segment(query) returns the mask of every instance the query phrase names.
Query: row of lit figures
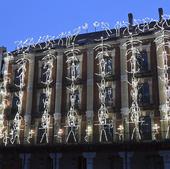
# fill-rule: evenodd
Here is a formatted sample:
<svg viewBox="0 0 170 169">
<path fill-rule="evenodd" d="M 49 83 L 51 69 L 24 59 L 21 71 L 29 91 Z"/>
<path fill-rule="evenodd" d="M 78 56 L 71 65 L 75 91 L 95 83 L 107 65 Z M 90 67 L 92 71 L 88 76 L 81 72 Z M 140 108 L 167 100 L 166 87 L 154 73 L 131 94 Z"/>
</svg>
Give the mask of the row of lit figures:
<svg viewBox="0 0 170 169">
<path fill-rule="evenodd" d="M 138 103 L 138 91 L 139 81 L 134 75 L 140 71 L 138 60 L 136 56 L 140 56 L 139 51 L 135 46 L 142 43 L 138 40 L 134 40 L 132 36 L 124 45 L 128 50 L 126 52 L 126 57 L 130 55 L 131 57 L 127 61 L 130 65 L 130 70 L 126 71 L 132 75 L 132 80 L 127 82 L 131 86 L 131 90 L 130 94 L 132 99 L 132 103 L 129 109 L 130 121 L 127 123 L 133 123 L 134 127 L 131 138 L 132 139 L 136 138 L 140 140 L 141 138 L 139 128 L 139 124 L 142 124 L 143 122 L 140 118 L 141 114 L 140 109 Z M 106 63 L 105 58 L 109 56 L 107 49 L 111 46 L 103 43 L 104 39 L 105 38 L 101 37 L 101 43 L 94 48 L 97 52 L 96 58 L 99 62 L 100 73 L 96 75 L 101 78 L 101 82 L 97 84 L 99 89 L 99 99 L 101 104 L 98 113 L 98 124 L 94 124 L 99 126 L 99 142 L 108 141 L 108 137 L 107 133 L 106 128 L 113 128 L 113 120 L 109 118 L 109 113 L 105 103 L 106 99 L 106 89 L 107 85 L 106 79 L 107 75 L 106 68 Z M 75 105 L 76 99 L 76 90 L 80 89 L 76 86 L 76 82 L 79 77 L 77 73 L 78 65 L 79 60 L 77 56 L 80 52 L 77 48 L 76 50 L 73 43 L 72 48 L 65 52 L 67 59 L 66 63 L 68 64 L 70 72 L 70 77 L 67 77 L 67 79 L 72 82 L 70 88 L 67 88 L 70 94 L 70 105 L 69 110 L 67 114 L 67 123 L 66 127 L 68 132 L 66 140 L 67 143 L 72 136 L 76 143 L 77 141 L 77 131 L 79 127 L 79 123 L 78 112 Z M 26 71 L 26 66 L 29 61 L 25 56 L 27 54 L 23 54 L 24 57 L 16 61 L 18 68 L 17 70 L 18 74 L 19 84 L 14 84 L 20 89 L 17 95 L 19 99 L 16 104 L 17 104 L 18 110 L 14 118 L 13 123 L 10 129 L 9 135 L 6 128 L 0 135 L 3 139 L 3 143 L 7 144 L 9 139 L 12 144 L 16 142 L 20 143 L 19 134 L 20 136 L 20 128 L 22 119 L 21 114 L 22 109 L 23 91 L 22 91 L 25 84 L 24 80 Z M 45 139 L 48 144 L 49 139 L 48 133 L 50 126 L 50 117 L 49 113 L 50 109 L 50 100 L 51 96 L 50 85 L 52 82 L 52 72 L 54 60 L 56 59 L 54 55 L 49 52 L 42 60 L 45 77 L 45 81 L 42 81 L 46 87 L 45 92 L 46 96 L 43 101 L 44 111 L 41 120 L 41 126 L 40 131 L 42 128 L 43 132 L 40 143 Z M 158 51 L 161 47 L 163 50 L 161 56 L 159 56 L 163 58 L 163 68 L 157 67 L 163 70 L 164 74 L 164 78 L 160 78 L 164 83 L 165 87 L 166 103 L 163 108 L 165 115 L 162 121 L 170 121 L 170 100 L 168 92 L 169 92 L 169 85 L 168 68 L 169 70 L 166 48 L 167 46 L 169 49 L 169 42 L 165 41 L 166 37 L 167 38 L 163 31 L 161 35 L 155 41 L 160 43 L 157 49 Z M 7 70 L 9 60 L 7 57 L 5 62 L 6 68 L 4 73 L 4 77 L 3 88 L 1 92 L 3 95 L 3 100 L 4 102 L 9 94 L 7 90 L 7 84 L 9 80 Z M 121 124 L 117 129 L 116 133 L 119 139 L 123 141 L 124 132 L 124 128 Z M 156 135 L 158 135 L 160 126 L 157 123 L 152 126 L 153 139 L 156 139 Z M 34 132 L 33 130 L 30 130 L 27 140 L 29 143 L 31 138 L 33 138 Z M 85 140 L 88 141 L 87 137 L 91 132 L 91 128 L 87 126 Z M 59 128 L 58 135 L 60 138 L 63 134 L 63 130 Z M 166 138 L 168 138 L 170 125 L 168 124 Z M 1 107 L 4 111 L 5 107 L 5 103 L 3 102 Z"/>
</svg>

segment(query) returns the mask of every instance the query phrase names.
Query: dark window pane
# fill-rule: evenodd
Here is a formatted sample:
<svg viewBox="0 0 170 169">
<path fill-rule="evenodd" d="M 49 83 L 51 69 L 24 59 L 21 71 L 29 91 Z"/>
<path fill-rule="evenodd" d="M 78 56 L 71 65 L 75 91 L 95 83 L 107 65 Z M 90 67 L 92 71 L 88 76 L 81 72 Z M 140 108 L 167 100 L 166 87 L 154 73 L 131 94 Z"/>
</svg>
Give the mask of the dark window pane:
<svg viewBox="0 0 170 169">
<path fill-rule="evenodd" d="M 14 83 L 15 84 L 19 86 L 20 84 L 20 80 L 19 76 L 22 72 L 21 68 L 20 70 L 16 69 L 15 70 Z"/>
<path fill-rule="evenodd" d="M 106 59 L 105 57 L 106 66 L 105 64 L 105 69 L 106 73 L 112 74 L 112 59 L 107 57 Z"/>
<path fill-rule="evenodd" d="M 41 81 L 44 82 L 46 81 L 46 73 L 44 72 L 46 72 L 48 68 L 48 64 L 45 68 L 42 64 L 41 71 Z"/>
<path fill-rule="evenodd" d="M 39 106 L 39 112 L 43 112 L 45 109 L 44 101 L 46 100 L 46 94 L 45 93 L 41 93 L 40 95 Z"/>
<path fill-rule="evenodd" d="M 140 121 L 142 121 L 142 123 L 139 123 L 139 127 L 141 135 L 143 140 L 150 140 L 151 138 L 151 120 L 150 116 L 143 116 L 145 117 L 140 117 Z"/>
<path fill-rule="evenodd" d="M 107 87 L 105 88 L 106 92 L 106 96 L 105 103 L 106 101 L 106 106 L 112 106 L 113 104 L 113 92 L 112 87 Z"/>
<path fill-rule="evenodd" d="M 150 98 L 149 89 L 149 85 L 146 81 L 145 83 L 143 83 L 139 85 L 138 96 L 138 101 L 139 105 L 146 105 L 150 104 Z"/>
<path fill-rule="evenodd" d="M 137 70 L 140 69 L 139 73 L 140 72 L 144 72 L 148 71 L 148 57 L 147 52 L 148 51 L 144 50 L 139 53 L 141 54 L 137 54 L 137 58 L 136 56 L 137 62 Z"/>
<path fill-rule="evenodd" d="M 11 111 L 14 116 L 18 111 L 18 105 L 20 100 L 19 99 L 17 96 L 14 96 L 12 102 L 12 110 Z"/>
</svg>

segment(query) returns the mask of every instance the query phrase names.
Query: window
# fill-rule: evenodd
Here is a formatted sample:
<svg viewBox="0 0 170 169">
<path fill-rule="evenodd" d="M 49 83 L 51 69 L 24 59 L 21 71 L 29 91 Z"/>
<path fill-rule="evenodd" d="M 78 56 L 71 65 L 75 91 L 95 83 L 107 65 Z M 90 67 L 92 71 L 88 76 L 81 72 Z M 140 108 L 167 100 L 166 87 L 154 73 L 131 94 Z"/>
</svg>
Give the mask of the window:
<svg viewBox="0 0 170 169">
<path fill-rule="evenodd" d="M 47 97 L 45 93 L 41 93 L 40 95 L 39 104 L 39 112 L 43 112 L 45 109 L 46 108 L 44 103 Z"/>
<path fill-rule="evenodd" d="M 40 78 L 41 82 L 45 82 L 47 77 L 46 73 L 44 72 L 46 72 L 48 68 L 48 64 L 45 68 L 43 64 L 42 63 L 41 70 L 41 77 Z"/>
<path fill-rule="evenodd" d="M 151 120 L 150 116 L 143 116 L 145 117 L 140 117 L 140 121 L 141 121 L 143 122 L 139 123 L 139 129 L 141 134 L 142 140 L 151 140 L 152 135 L 151 134 Z"/>
<path fill-rule="evenodd" d="M 18 96 L 14 96 L 12 102 L 12 110 L 11 111 L 12 115 L 15 115 L 18 111 L 18 104 L 20 101 Z"/>
<path fill-rule="evenodd" d="M 105 100 L 106 106 L 110 106 L 109 107 L 113 106 L 113 90 L 111 86 L 109 87 L 107 87 L 105 88 L 106 92 L 106 99 Z"/>
<path fill-rule="evenodd" d="M 14 83 L 15 85 L 19 86 L 20 84 L 20 80 L 19 76 L 22 72 L 21 68 L 18 72 L 18 68 L 15 69 Z"/>
<path fill-rule="evenodd" d="M 138 101 L 139 105 L 146 105 L 150 104 L 150 97 L 149 86 L 148 82 L 144 82 L 144 83 L 139 84 L 138 97 Z"/>
<path fill-rule="evenodd" d="M 76 79 L 76 77 L 80 77 L 80 65 L 78 61 L 74 66 L 74 64 L 70 65 L 69 64 L 69 68 L 68 71 L 69 69 L 68 75 L 70 79 L 73 75 Z"/>
<path fill-rule="evenodd" d="M 138 53 L 136 57 L 137 61 L 137 70 L 140 69 L 139 72 L 144 72 L 148 71 L 148 58 L 147 51 L 146 50 L 142 50 L 142 52 L 141 50 L 139 55 Z"/>
<path fill-rule="evenodd" d="M 71 106 L 71 102 L 73 99 L 75 106 L 75 108 L 80 108 L 80 94 L 79 90 L 76 90 L 74 95 L 70 94 L 69 95 L 70 99 L 69 97 L 70 103 Z"/>
<path fill-rule="evenodd" d="M 106 63 L 105 68 L 106 73 L 111 74 L 112 74 L 112 58 L 108 57 L 106 57 L 105 60 Z"/>
</svg>

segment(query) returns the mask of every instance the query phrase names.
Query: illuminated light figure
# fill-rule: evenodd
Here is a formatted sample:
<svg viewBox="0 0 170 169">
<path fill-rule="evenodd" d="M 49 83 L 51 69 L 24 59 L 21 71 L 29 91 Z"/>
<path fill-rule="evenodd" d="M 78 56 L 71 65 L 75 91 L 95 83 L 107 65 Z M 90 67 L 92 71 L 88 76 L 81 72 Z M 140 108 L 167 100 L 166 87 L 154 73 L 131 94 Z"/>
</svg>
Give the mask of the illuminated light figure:
<svg viewBox="0 0 170 169">
<path fill-rule="evenodd" d="M 75 142 L 77 142 L 75 132 L 75 130 L 77 130 L 79 126 L 78 123 L 78 117 L 77 113 L 75 109 L 71 107 L 69 111 L 68 110 L 67 119 L 68 126 L 66 127 L 69 127 L 70 131 L 68 133 L 66 140 L 67 143 L 69 139 L 69 138 L 71 135 L 71 133 L 73 137 Z"/>
<path fill-rule="evenodd" d="M 18 144 L 20 144 L 20 129 L 22 117 L 18 111 L 17 114 L 16 113 L 15 117 L 13 121 L 13 124 L 12 129 L 10 133 L 10 141 L 13 145 L 17 139 Z"/>
<path fill-rule="evenodd" d="M 107 142 L 108 142 L 108 138 L 106 133 L 105 126 L 109 125 L 107 121 L 108 121 L 109 117 L 107 107 L 106 109 L 105 105 L 101 105 L 100 109 L 98 111 L 98 115 L 100 130 L 100 134 L 99 141 L 102 142 L 102 137 L 104 133 L 104 137 Z"/>
<path fill-rule="evenodd" d="M 41 127 L 43 128 L 38 128 L 43 130 L 44 130 L 44 131 L 41 138 L 40 143 L 42 143 L 42 142 L 44 139 L 44 137 L 47 143 L 49 142 L 48 137 L 48 131 L 50 123 L 50 114 L 49 116 L 48 112 L 44 111 L 44 112 L 41 118 Z"/>
<path fill-rule="evenodd" d="M 99 63 L 100 73 L 98 74 L 96 73 L 97 76 L 100 76 L 101 80 L 99 84 L 98 82 L 97 85 L 99 89 L 99 99 L 101 104 L 99 109 L 98 112 L 98 119 L 99 123 L 97 124 L 95 124 L 99 126 L 99 141 L 102 142 L 103 135 L 104 135 L 104 139 L 107 143 L 108 142 L 108 138 L 106 130 L 106 128 L 110 130 L 110 128 L 113 128 L 112 122 L 109 122 L 109 113 L 107 108 L 105 104 L 106 100 L 106 86 L 107 88 L 108 84 L 105 79 L 107 77 L 108 73 L 106 73 L 106 64 L 107 64 L 105 60 L 106 57 L 109 57 L 108 50 L 108 48 L 111 46 L 103 43 L 104 39 L 102 36 L 100 39 L 101 43 L 94 48 L 94 50 L 98 51 L 98 52 L 95 58 L 98 59 Z"/>
<path fill-rule="evenodd" d="M 127 58 L 130 54 L 130 59 L 126 61 L 128 62 L 126 63 L 130 63 L 130 71 L 126 70 L 126 72 L 130 73 L 132 76 L 131 82 L 127 81 L 127 83 L 131 86 L 131 90 L 130 92 L 132 100 L 131 106 L 130 106 L 129 110 L 130 118 L 130 122 L 127 123 L 133 123 L 134 125 L 134 126 L 131 137 L 132 141 L 135 137 L 137 140 L 141 140 L 141 136 L 139 128 L 139 124 L 143 125 L 143 122 L 145 121 L 140 120 L 141 112 L 138 103 L 138 98 L 139 80 L 134 75 L 140 71 L 140 65 L 139 65 L 137 57 L 142 60 L 143 59 L 139 56 L 137 55 L 140 53 L 138 48 L 133 46 L 141 44 L 141 41 L 137 40 L 134 40 L 131 33 L 130 34 L 131 38 L 124 44 L 122 45 L 125 46 L 127 50 L 126 51 L 126 56 Z"/>
<path fill-rule="evenodd" d="M 45 137 L 45 139 L 48 144 L 49 141 L 48 136 L 48 132 L 50 128 L 50 117 L 49 113 L 50 109 L 50 100 L 51 96 L 50 85 L 53 81 L 52 79 L 52 75 L 53 65 L 54 59 L 56 59 L 55 55 L 52 54 L 50 50 L 50 47 L 48 53 L 45 57 L 44 56 L 42 60 L 43 64 L 43 68 L 45 69 L 44 75 L 45 73 L 45 81 L 41 81 L 42 83 L 46 85 L 45 92 L 46 98 L 43 99 L 43 105 L 44 109 L 41 119 L 41 127 L 38 129 L 43 130 L 43 133 L 40 140 L 40 143 L 42 143 Z"/>
<path fill-rule="evenodd" d="M 18 97 L 19 101 L 16 102 L 16 105 L 18 109 L 13 121 L 12 126 L 10 133 L 10 141 L 13 145 L 17 139 L 17 143 L 20 144 L 20 130 L 22 118 L 21 114 L 22 110 L 23 94 L 24 94 L 22 90 L 25 85 L 25 81 L 24 83 L 25 78 L 26 68 L 27 62 L 29 61 L 26 57 L 25 59 L 25 55 L 27 54 L 23 53 L 24 57 L 16 61 L 16 62 L 18 66 L 17 73 L 18 71 L 18 75 L 19 76 L 15 77 L 19 79 L 19 86 L 18 84 L 14 84 L 18 87 L 19 87 L 19 91 L 18 95 L 17 93 L 14 94 Z"/>
<path fill-rule="evenodd" d="M 156 25 L 161 29 L 158 33 L 160 34 L 155 40 L 156 43 L 158 43 L 157 47 L 157 51 L 159 50 L 163 51 L 162 52 L 159 57 L 161 57 L 163 59 L 163 63 L 162 67 L 159 67 L 158 65 L 158 69 L 162 70 L 163 76 L 164 77 L 159 77 L 161 81 L 162 81 L 164 85 L 164 89 L 165 99 L 166 99 L 165 103 L 162 107 L 161 110 L 163 113 L 161 121 L 166 121 L 167 123 L 166 134 L 165 138 L 167 139 L 170 138 L 170 104 L 170 96 L 169 91 L 170 93 L 169 78 L 169 73 L 168 73 L 170 66 L 168 64 L 168 58 L 170 55 L 170 54 L 168 54 L 166 50 L 170 49 L 169 37 L 170 39 L 169 33 L 170 31 L 164 29 L 163 22 L 162 25 Z"/>
<path fill-rule="evenodd" d="M 18 64 L 19 68 L 18 67 L 17 72 L 20 74 L 15 78 L 18 78 L 20 81 L 19 85 L 15 84 L 15 85 L 21 89 L 25 86 L 24 80 L 26 71 L 26 67 L 28 60 L 29 59 L 23 58 L 22 58 L 17 61 L 15 62 Z"/>
<path fill-rule="evenodd" d="M 77 71 L 79 67 L 79 60 L 77 56 L 80 52 L 80 50 L 76 49 L 74 43 L 72 43 L 72 47 L 71 49 L 66 51 L 65 53 L 67 57 L 66 63 L 68 64 L 68 68 L 70 71 L 70 77 L 65 77 L 72 82 L 71 83 L 70 89 L 68 86 L 67 89 L 68 90 L 70 95 L 69 99 L 70 103 L 70 107 L 68 112 L 67 115 L 67 123 L 66 127 L 68 128 L 68 134 L 66 138 L 66 140 L 67 144 L 71 135 L 73 136 L 74 142 L 77 142 L 76 135 L 76 131 L 78 130 L 79 126 L 79 121 L 77 111 L 75 108 L 76 98 L 76 91 L 79 90 L 78 86 L 75 85 L 76 82 L 79 77 L 79 75 Z"/>
<path fill-rule="evenodd" d="M 8 102 L 8 98 L 9 94 L 7 88 L 7 86 L 10 81 L 8 72 L 7 68 L 9 64 L 9 61 L 12 60 L 13 56 L 8 54 L 7 52 L 7 57 L 4 58 L 4 60 L 5 64 L 4 62 L 5 67 L 3 79 L 2 85 L 0 87 L 0 92 L 2 99 L 1 107 L 0 124 L 0 137 L 2 140 L 2 141 L 5 145 L 5 147 L 8 143 L 9 138 L 10 140 L 8 132 L 8 128 L 5 124 L 4 113 L 4 111 L 8 105 L 7 102 Z"/>
</svg>

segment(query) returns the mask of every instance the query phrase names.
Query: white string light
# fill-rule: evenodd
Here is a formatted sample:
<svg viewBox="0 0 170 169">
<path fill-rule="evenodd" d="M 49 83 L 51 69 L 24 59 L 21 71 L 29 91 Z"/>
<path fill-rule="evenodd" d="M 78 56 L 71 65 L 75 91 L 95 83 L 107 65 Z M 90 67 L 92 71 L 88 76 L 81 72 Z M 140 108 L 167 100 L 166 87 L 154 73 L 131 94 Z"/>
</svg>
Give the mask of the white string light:
<svg viewBox="0 0 170 169">
<path fill-rule="evenodd" d="M 54 61 L 56 58 L 56 56 L 52 54 L 50 49 L 49 48 L 48 54 L 44 57 L 43 57 L 42 61 L 43 69 L 46 71 L 42 74 L 45 75 L 45 81 L 41 80 L 41 84 L 42 83 L 46 85 L 45 92 L 45 98 L 43 98 L 43 106 L 44 110 L 41 119 L 41 127 L 38 129 L 43 130 L 43 133 L 41 137 L 40 143 L 42 143 L 45 137 L 45 139 L 48 144 L 49 140 L 49 136 L 48 134 L 50 127 L 50 117 L 49 113 L 50 109 L 51 95 L 50 84 L 53 82 L 52 75 Z"/>
<path fill-rule="evenodd" d="M 75 107 L 76 101 L 76 91 L 79 90 L 78 86 L 75 85 L 76 82 L 79 77 L 79 73 L 78 75 L 77 70 L 79 66 L 79 60 L 77 56 L 80 52 L 80 50 L 76 49 L 75 48 L 74 43 L 72 43 L 72 49 L 65 52 L 65 53 L 67 57 L 66 63 L 67 63 L 69 67 L 68 68 L 70 71 L 70 77 L 66 77 L 67 79 L 71 81 L 71 87 L 69 88 L 67 87 L 68 92 L 69 90 L 70 97 L 69 99 L 71 104 L 69 110 L 67 114 L 67 124 L 66 126 L 68 129 L 69 130 L 68 133 L 66 140 L 66 142 L 68 142 L 71 135 L 73 136 L 74 142 L 77 142 L 76 135 L 76 133 L 79 128 L 79 122 L 78 115 L 77 111 Z"/>
<path fill-rule="evenodd" d="M 97 85 L 99 89 L 99 99 L 101 104 L 99 109 L 98 112 L 98 119 L 99 123 L 95 125 L 99 125 L 100 134 L 99 141 L 101 142 L 103 141 L 102 137 L 104 134 L 104 138 L 107 143 L 108 141 L 108 136 L 106 130 L 106 126 L 110 128 L 113 127 L 109 120 L 109 113 L 105 103 L 106 99 L 106 86 L 107 88 L 108 84 L 105 79 L 107 77 L 108 73 L 107 71 L 106 73 L 106 64 L 105 58 L 109 57 L 108 50 L 108 48 L 111 46 L 107 44 L 104 44 L 104 39 L 105 38 L 101 37 L 101 43 L 94 48 L 97 52 L 96 58 L 94 59 L 98 59 L 99 63 L 100 73 L 96 73 L 96 75 L 101 77 L 100 85 L 98 82 Z"/>
</svg>

